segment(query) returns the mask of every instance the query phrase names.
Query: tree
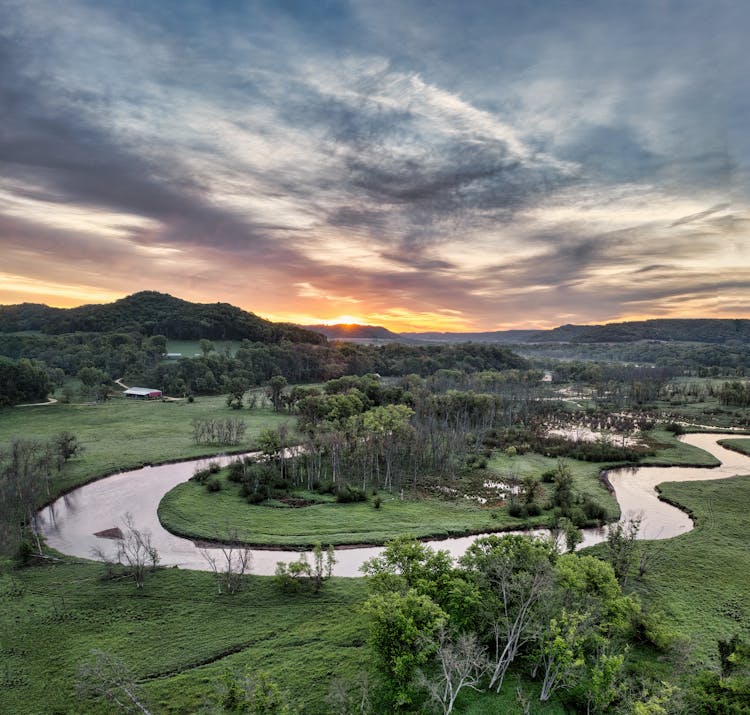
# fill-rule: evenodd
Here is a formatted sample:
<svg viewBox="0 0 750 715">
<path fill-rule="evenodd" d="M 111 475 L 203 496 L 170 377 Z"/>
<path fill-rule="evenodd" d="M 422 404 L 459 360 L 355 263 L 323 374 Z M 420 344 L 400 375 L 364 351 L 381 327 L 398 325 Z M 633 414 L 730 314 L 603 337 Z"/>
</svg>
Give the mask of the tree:
<svg viewBox="0 0 750 715">
<path fill-rule="evenodd" d="M 432 677 L 420 672 L 419 682 L 427 691 L 431 701 L 441 708 L 444 715 L 448 715 L 452 712 L 457 698 L 461 690 L 467 687 L 479 691 L 478 686 L 488 666 L 485 648 L 480 645 L 475 634 L 461 634 L 453 641 L 444 626 L 437 634 L 436 651 L 437 668 Z"/>
<path fill-rule="evenodd" d="M 366 672 L 359 674 L 355 682 L 349 682 L 341 678 L 336 678 L 331 681 L 326 701 L 335 715 L 368 715 L 372 712 L 371 693 L 371 684 Z"/>
<path fill-rule="evenodd" d="M 413 683 L 416 670 L 427 663 L 436 650 L 435 637 L 446 622 L 447 615 L 432 599 L 411 589 L 404 593 L 391 592 L 374 594 L 365 603 L 363 611 L 369 618 L 369 640 L 376 657 L 376 665 L 386 681 L 388 689 L 387 698 L 395 708 L 412 703 L 416 695 Z"/>
<path fill-rule="evenodd" d="M 365 562 L 360 569 L 369 578 L 371 590 L 378 592 L 396 591 L 405 592 L 411 589 L 428 596 L 445 609 L 455 580 L 452 556 L 446 551 L 435 551 L 412 537 L 402 536 L 386 543 L 381 553 Z"/>
<path fill-rule="evenodd" d="M 539 656 L 543 679 L 540 695 L 541 702 L 547 701 L 553 692 L 563 687 L 570 687 L 572 675 L 585 664 L 583 647 L 586 636 L 584 629 L 588 614 L 570 613 L 564 609 L 558 616 L 550 621 L 548 628 L 542 630 L 539 643 Z"/>
<path fill-rule="evenodd" d="M 63 431 L 54 437 L 53 442 L 54 447 L 58 461 L 59 468 L 61 468 L 67 461 L 73 457 L 81 454 L 85 450 L 75 435 L 68 431 Z"/>
<path fill-rule="evenodd" d="M 91 389 L 99 385 L 110 382 L 109 376 L 103 371 L 97 368 L 87 366 L 80 369 L 77 374 L 84 386 Z"/>
<path fill-rule="evenodd" d="M 552 565 L 557 555 L 556 546 L 549 541 L 518 535 L 492 536 L 478 538 L 467 550 L 460 562 L 469 577 L 476 581 L 483 594 L 483 622 L 492 632 L 493 648 L 490 686 L 500 691 L 506 673 L 522 647 L 535 636 L 536 606 L 550 590 L 553 582 Z"/>
<path fill-rule="evenodd" d="M 289 699 L 286 693 L 282 691 L 278 683 L 271 678 L 269 674 L 264 671 L 254 673 L 247 669 L 242 673 L 235 671 L 228 671 L 224 673 L 217 698 L 221 713 L 245 713 L 249 715 L 297 715 L 299 710 Z"/>
<path fill-rule="evenodd" d="M 96 697 L 112 703 L 122 711 L 128 713 L 139 712 L 145 715 L 150 715 L 133 673 L 122 660 L 110 653 L 97 649 L 92 649 L 90 660 L 79 667 L 76 688 L 77 693 L 82 697 Z"/>
<path fill-rule="evenodd" d="M 280 411 L 283 405 L 282 396 L 284 388 L 286 387 L 288 383 L 285 377 L 281 375 L 276 375 L 271 377 L 266 384 L 266 394 L 271 401 L 274 409 L 274 411 Z"/>
<path fill-rule="evenodd" d="M 230 536 L 230 543 L 214 548 L 206 548 L 200 549 L 200 553 L 209 565 L 216 578 L 218 594 L 222 594 L 222 587 L 228 594 L 233 594 L 241 590 L 244 584 L 246 575 L 250 573 L 252 565 L 252 552 L 250 547 L 237 543 L 237 535 L 235 531 Z"/>
<path fill-rule="evenodd" d="M 47 372 L 42 365 L 27 359 L 22 359 L 17 362 L 4 357 L 0 357 L 0 407 L 13 405 L 23 402 L 31 402 L 45 400 L 50 389 L 50 383 Z"/>
<path fill-rule="evenodd" d="M 608 559 L 613 568 L 618 581 L 623 588 L 627 583 L 629 573 L 637 554 L 636 540 L 642 521 L 642 516 L 637 515 L 608 526 L 607 539 L 606 543 Z"/>
<path fill-rule="evenodd" d="M 0 535 L 0 551 L 10 555 L 16 552 L 22 542 L 25 530 L 29 529 L 35 541 L 37 553 L 42 554 L 42 545 L 36 530 L 36 511 L 44 495 L 50 493 L 49 482 L 54 471 L 61 467 L 56 451 L 55 442 L 45 443 L 24 439 L 13 439 L 8 447 L 0 450 Z"/>
<path fill-rule="evenodd" d="M 374 439 L 385 462 L 386 471 L 383 485 L 386 489 L 390 489 L 392 485 L 392 471 L 393 461 L 398 447 L 410 433 L 409 426 L 409 420 L 414 414 L 414 410 L 405 405 L 396 405 L 392 404 L 376 407 L 363 414 L 363 425 L 366 432 Z"/>
<path fill-rule="evenodd" d="M 149 569 L 154 569 L 158 565 L 159 559 L 158 550 L 152 545 L 150 532 L 142 531 L 135 527 L 132 514 L 126 513 L 123 519 L 124 531 L 120 530 L 116 538 L 116 563 L 123 565 L 134 580 L 138 590 L 143 588 L 146 574 Z M 110 564 L 110 557 L 100 548 L 95 548 L 94 552 L 97 558 Z"/>
<path fill-rule="evenodd" d="M 278 561 L 275 572 L 275 580 L 283 590 L 297 590 L 305 584 L 309 584 L 315 594 L 320 590 L 324 582 L 332 576 L 334 566 L 336 562 L 334 549 L 331 544 L 324 553 L 321 543 L 316 543 L 313 548 L 313 565 L 309 563 L 306 553 L 302 552 L 297 560 L 287 563 Z"/>
</svg>

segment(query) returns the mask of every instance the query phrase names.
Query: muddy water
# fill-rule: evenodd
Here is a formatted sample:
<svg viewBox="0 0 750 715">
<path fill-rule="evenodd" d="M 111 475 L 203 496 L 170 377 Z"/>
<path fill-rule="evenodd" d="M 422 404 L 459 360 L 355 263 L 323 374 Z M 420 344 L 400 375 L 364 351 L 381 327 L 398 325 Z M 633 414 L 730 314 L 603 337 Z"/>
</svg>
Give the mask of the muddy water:
<svg viewBox="0 0 750 715">
<path fill-rule="evenodd" d="M 39 528 L 49 546 L 65 554 L 89 559 L 96 548 L 113 555 L 115 542 L 95 535 L 121 525 L 123 516 L 129 512 L 139 530 L 150 531 L 153 544 L 159 552 L 162 565 L 203 570 L 209 570 L 208 563 L 194 542 L 169 533 L 160 524 L 157 515 L 158 504 L 165 493 L 191 476 L 196 469 L 207 465 L 209 460 L 197 460 L 140 469 L 111 476 L 76 489 L 40 512 L 38 518 Z M 646 467 L 633 470 L 612 470 L 609 475 L 624 517 L 635 513 L 643 515 L 641 538 L 668 538 L 688 531 L 693 526 L 685 513 L 658 500 L 653 486 L 665 481 L 687 481 L 724 478 L 739 474 L 750 474 L 750 458 L 725 449 L 716 444 L 717 440 L 733 436 L 729 434 L 690 434 L 681 439 L 715 454 L 722 462 L 721 468 L 707 469 Z M 334 573 L 339 576 L 358 576 L 361 563 L 382 551 L 378 547 L 337 549 Z M 297 559 L 297 553 L 284 550 L 255 549 L 253 553 L 253 574 L 272 575 L 278 561 Z M 430 542 L 433 547 L 447 550 L 455 557 L 459 557 L 476 537 L 469 536 Z M 605 529 L 586 529 L 583 545 L 591 545 L 603 540 L 607 534 Z M 211 459 L 227 463 L 232 458 Z"/>
</svg>

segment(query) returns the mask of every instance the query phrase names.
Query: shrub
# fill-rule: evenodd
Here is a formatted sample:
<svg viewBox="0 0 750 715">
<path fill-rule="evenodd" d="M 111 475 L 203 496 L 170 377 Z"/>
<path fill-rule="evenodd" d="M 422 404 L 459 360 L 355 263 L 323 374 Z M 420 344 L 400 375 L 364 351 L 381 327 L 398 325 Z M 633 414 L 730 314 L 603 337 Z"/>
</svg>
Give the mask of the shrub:
<svg viewBox="0 0 750 715">
<path fill-rule="evenodd" d="M 515 500 L 510 502 L 508 509 L 508 514 L 512 517 L 518 518 L 522 518 L 526 516 L 526 509 L 523 504 Z"/>
<path fill-rule="evenodd" d="M 537 503 L 533 502 L 528 504 L 527 505 L 525 511 L 526 511 L 526 515 L 530 517 L 535 516 L 539 516 L 542 512 L 542 507 Z"/>
<path fill-rule="evenodd" d="M 210 470 L 206 468 L 201 469 L 196 469 L 193 475 L 189 480 L 194 481 L 200 484 L 203 484 L 211 474 Z"/>
<path fill-rule="evenodd" d="M 373 507 L 376 509 L 380 509 L 382 504 L 382 498 L 378 495 L 374 497 L 373 502 Z"/>
<path fill-rule="evenodd" d="M 584 502 L 583 506 L 583 510 L 587 518 L 602 523 L 606 521 L 607 515 L 606 509 L 599 504 L 587 498 Z"/>
<path fill-rule="evenodd" d="M 206 488 L 209 493 L 213 493 L 221 491 L 222 487 L 221 483 L 217 478 L 212 478 L 207 480 L 205 484 Z"/>
<path fill-rule="evenodd" d="M 229 465 L 228 474 L 228 481 L 235 483 L 242 483 L 245 477 L 245 463 L 240 459 L 234 461 Z"/>
<path fill-rule="evenodd" d="M 346 503 L 363 502 L 367 500 L 366 494 L 360 489 L 347 484 L 345 487 L 336 491 L 336 501 L 339 503 Z"/>
</svg>

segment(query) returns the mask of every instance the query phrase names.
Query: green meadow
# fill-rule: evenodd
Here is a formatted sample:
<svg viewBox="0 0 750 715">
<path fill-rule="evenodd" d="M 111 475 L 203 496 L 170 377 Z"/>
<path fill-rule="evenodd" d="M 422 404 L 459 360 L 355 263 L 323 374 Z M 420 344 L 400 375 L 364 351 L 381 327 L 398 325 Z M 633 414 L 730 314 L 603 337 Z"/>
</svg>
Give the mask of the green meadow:
<svg viewBox="0 0 750 715">
<path fill-rule="evenodd" d="M 136 400 L 117 398 L 98 404 L 56 404 L 47 406 L 6 408 L 0 411 L 0 444 L 5 444 L 15 437 L 44 440 L 64 430 L 74 433 L 85 449 L 82 455 L 70 461 L 62 472 L 52 480 L 50 499 L 76 486 L 106 474 L 172 460 L 179 460 L 226 452 L 226 448 L 193 444 L 191 422 L 195 419 L 216 419 L 239 418 L 248 425 L 243 442 L 232 451 L 244 451 L 252 449 L 259 431 L 293 421 L 292 417 L 265 409 L 234 411 L 225 406 L 225 397 L 214 397 L 198 397 L 192 404 L 186 400 L 171 402 Z"/>
<path fill-rule="evenodd" d="M 451 536 L 521 527 L 525 525 L 543 523 L 544 518 L 518 519 L 509 516 L 504 508 L 486 508 L 468 499 L 404 498 L 384 492 L 379 495 L 381 506 L 374 509 L 372 496 L 367 502 L 341 504 L 330 498 L 310 505 L 297 508 L 278 503 L 271 505 L 250 505 L 239 495 L 239 485 L 228 481 L 223 471 L 215 478 L 221 486 L 221 491 L 208 492 L 205 486 L 194 482 L 180 484 L 165 495 L 159 506 L 159 520 L 169 531 L 186 537 L 225 540 L 232 538 L 255 545 L 310 546 L 317 542 L 327 545 L 380 544 L 401 534 L 409 533 L 419 538 L 443 538 Z M 320 495 L 295 492 L 295 496 L 319 500 Z"/>
<path fill-rule="evenodd" d="M 660 486 L 663 497 L 684 506 L 695 519 L 695 529 L 685 534 L 669 540 L 647 543 L 647 548 L 653 550 L 652 563 L 641 581 L 632 581 L 646 605 L 661 614 L 662 621 L 688 641 L 691 661 L 717 661 L 716 641 L 738 634 L 746 638 L 750 635 L 750 553 L 748 546 L 750 530 L 750 475 L 721 480 L 686 483 L 665 483 Z"/>
</svg>

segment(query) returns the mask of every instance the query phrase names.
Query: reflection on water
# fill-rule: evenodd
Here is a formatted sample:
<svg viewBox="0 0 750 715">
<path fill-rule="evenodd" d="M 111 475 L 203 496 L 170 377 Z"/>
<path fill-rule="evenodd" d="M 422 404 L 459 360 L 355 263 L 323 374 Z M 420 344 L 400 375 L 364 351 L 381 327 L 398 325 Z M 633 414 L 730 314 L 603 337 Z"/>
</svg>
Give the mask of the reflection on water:
<svg viewBox="0 0 750 715">
<path fill-rule="evenodd" d="M 223 466 L 237 456 L 192 461 L 144 468 L 114 475 L 83 486 L 60 498 L 38 514 L 38 525 L 49 546 L 65 554 L 92 559 L 92 552 L 96 547 L 113 556 L 116 546 L 111 539 L 99 538 L 94 535 L 121 526 L 124 514 L 131 513 L 137 528 L 151 533 L 152 543 L 159 552 L 162 565 L 204 570 L 211 569 L 193 541 L 168 533 L 158 521 L 157 508 L 162 496 L 176 485 L 187 480 L 196 469 L 206 467 L 209 461 L 219 461 Z M 750 474 L 750 458 L 718 446 L 717 440 L 733 436 L 729 434 L 691 434 L 680 437 L 687 443 L 704 449 L 721 459 L 722 465 L 714 469 L 666 467 L 648 467 L 611 470 L 608 475 L 624 518 L 637 514 L 643 516 L 640 538 L 668 538 L 689 531 L 693 524 L 684 512 L 658 500 L 654 487 L 664 481 L 688 481 L 725 478 L 739 474 Z M 340 576 L 358 576 L 361 563 L 382 551 L 378 547 L 337 548 L 334 574 Z M 253 549 L 253 574 L 272 575 L 277 562 L 295 560 L 298 554 L 285 550 Z M 447 550 L 455 557 L 462 555 L 476 535 L 428 542 L 433 547 Z M 606 539 L 606 529 L 584 529 L 584 547 Z"/>
</svg>

